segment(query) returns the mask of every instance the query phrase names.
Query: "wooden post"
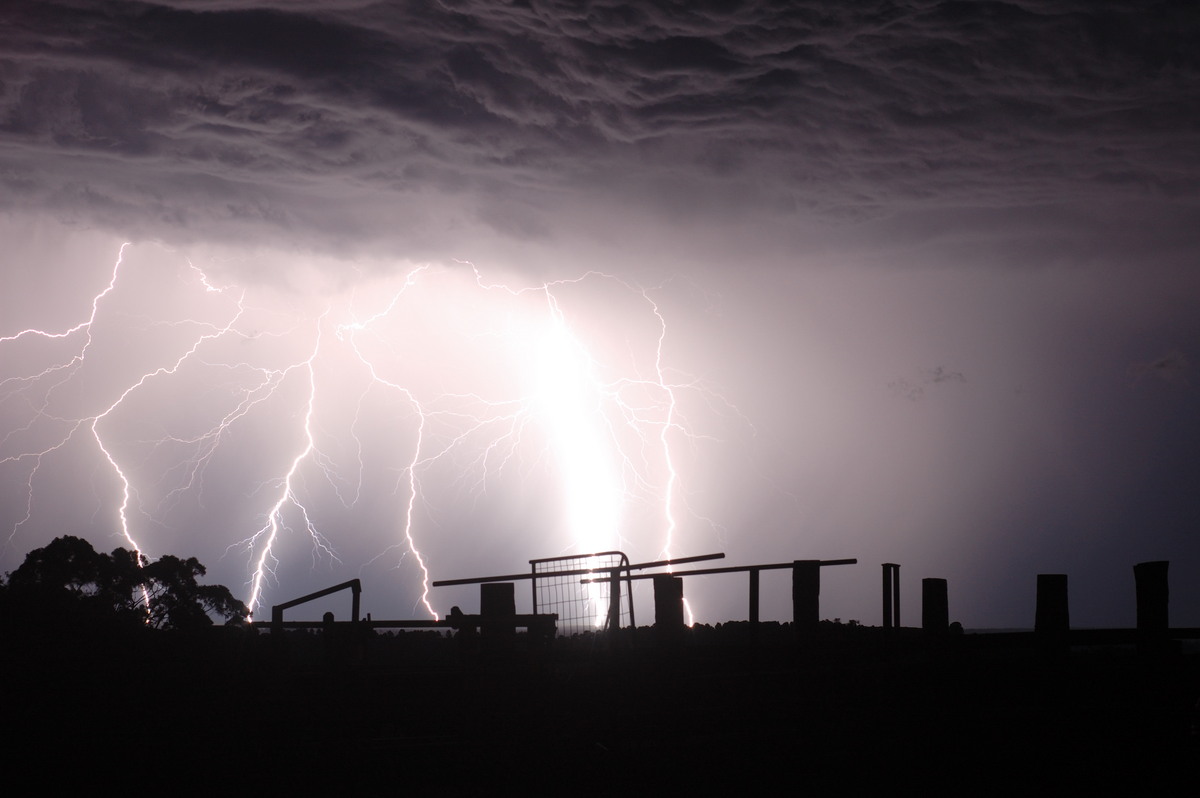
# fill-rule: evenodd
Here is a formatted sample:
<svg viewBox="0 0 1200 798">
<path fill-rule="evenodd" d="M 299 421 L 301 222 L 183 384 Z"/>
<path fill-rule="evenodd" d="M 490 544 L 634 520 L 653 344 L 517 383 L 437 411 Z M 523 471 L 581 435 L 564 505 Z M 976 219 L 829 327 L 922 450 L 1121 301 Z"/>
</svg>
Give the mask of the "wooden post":
<svg viewBox="0 0 1200 798">
<path fill-rule="evenodd" d="M 760 594 L 760 573 L 758 569 L 753 569 L 749 571 L 749 620 L 751 624 L 757 624 L 759 620 Z"/>
<path fill-rule="evenodd" d="M 893 601 L 894 625 L 897 629 L 901 627 L 901 604 L 900 597 L 899 564 L 893 565 L 893 582 L 892 586 L 893 592 Z"/>
<path fill-rule="evenodd" d="M 676 577 L 668 575 L 655 575 L 653 580 L 655 605 L 655 627 L 664 630 L 682 630 L 684 626 L 683 595 L 683 581 L 681 577 Z"/>
<path fill-rule="evenodd" d="M 1136 564 L 1134 568 L 1137 605 L 1137 632 L 1139 647 L 1144 653 L 1164 649 L 1167 640 L 1169 629 L 1168 601 L 1169 595 L 1167 578 L 1169 561 L 1153 561 Z"/>
<path fill-rule="evenodd" d="M 620 572 L 620 568 L 614 568 L 610 570 L 609 583 L 609 605 L 607 627 L 610 630 L 614 631 L 620 628 L 620 599 L 621 595 Z"/>
<path fill-rule="evenodd" d="M 537 563 L 531 563 L 531 576 L 530 580 L 531 590 L 531 611 L 534 615 L 538 614 L 538 578 Z"/>
<path fill-rule="evenodd" d="M 819 622 L 820 560 L 795 560 L 793 564 L 793 624 L 797 633 L 811 633 L 817 629 Z"/>
<path fill-rule="evenodd" d="M 511 582 L 497 582 L 480 584 L 481 630 L 484 636 L 515 636 L 515 585 Z"/>
<path fill-rule="evenodd" d="M 885 562 L 882 566 L 882 584 L 881 588 L 882 598 L 882 624 L 884 629 L 889 629 L 892 625 L 891 586 L 891 564 Z"/>
<path fill-rule="evenodd" d="M 1042 636 L 1050 636 L 1065 635 L 1069 630 L 1068 576 L 1064 574 L 1037 574 L 1037 597 L 1035 621 L 1035 632 Z"/>
<path fill-rule="evenodd" d="M 922 627 L 926 634 L 937 636 L 944 636 L 949 632 L 947 580 L 938 578 L 923 578 L 922 583 Z"/>
<path fill-rule="evenodd" d="M 883 614 L 883 628 L 888 629 L 900 626 L 900 612 L 899 565 L 894 563 L 882 563 L 882 592 Z"/>
</svg>

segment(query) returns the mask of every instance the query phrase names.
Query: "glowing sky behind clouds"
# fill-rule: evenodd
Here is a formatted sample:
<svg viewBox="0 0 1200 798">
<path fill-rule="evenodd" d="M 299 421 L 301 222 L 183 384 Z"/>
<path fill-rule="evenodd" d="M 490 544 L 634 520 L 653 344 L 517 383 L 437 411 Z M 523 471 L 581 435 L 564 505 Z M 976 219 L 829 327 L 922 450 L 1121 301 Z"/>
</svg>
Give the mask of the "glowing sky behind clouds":
<svg viewBox="0 0 1200 798">
<path fill-rule="evenodd" d="M 4 246 L 1 336 L 35 325 L 58 329 L 77 323 L 108 279 L 119 243 L 129 239 L 138 281 L 115 296 L 106 346 L 78 395 L 105 391 L 176 350 L 189 330 L 148 325 L 181 312 L 227 322 L 231 298 L 198 291 L 188 260 L 221 285 L 240 286 L 256 304 L 238 351 L 269 346 L 277 364 L 311 349 L 316 318 L 332 296 L 343 310 L 380 302 L 416 263 L 452 271 L 468 259 L 491 281 L 529 286 L 599 270 L 654 291 L 668 325 L 664 355 L 673 379 L 704 380 L 686 399 L 697 442 L 678 449 L 692 512 L 681 517 L 681 554 L 725 550 L 733 562 L 851 556 L 865 564 L 827 579 L 827 614 L 877 622 L 877 563 L 900 561 L 909 609 L 922 575 L 950 579 L 951 615 L 970 626 L 1030 624 L 1036 572 L 1070 573 L 1073 620 L 1082 625 L 1132 624 L 1132 563 L 1171 559 L 1173 621 L 1200 626 L 1200 415 L 1194 364 L 1200 356 L 1200 279 L 1198 14 L 1193 3 L 972 2 L 668 4 L 228 2 L 11 2 L 0 13 L 0 203 Z M 552 551 L 554 500 L 508 471 L 469 504 L 431 500 L 453 535 L 429 540 L 437 579 L 513 568 Z M 276 445 L 285 425 L 262 423 L 207 471 L 209 503 L 151 523 L 166 552 L 199 556 L 225 584 L 245 581 L 222 550 L 257 527 L 229 496 L 263 476 L 248 453 Z M 78 532 L 109 549 L 114 508 L 93 451 L 64 453 L 37 491 L 54 510 L 22 526 L 2 560 L 5 568 L 55 534 Z M 655 330 L 638 293 L 599 279 L 571 296 L 592 348 L 644 375 Z M 470 375 L 498 391 L 495 356 L 445 339 L 445 318 L 471 313 L 464 296 L 410 310 L 422 358 L 404 357 L 424 388 Z M 379 462 L 363 517 L 322 518 L 344 562 L 281 572 L 276 599 L 351 577 L 374 552 L 338 524 L 370 529 L 390 515 L 397 472 Z M 199 368 L 129 409 L 129 456 L 159 427 L 186 428 L 184 407 L 231 389 Z M 375 615 L 405 614 L 412 600 L 410 562 L 394 574 L 366 574 L 367 590 L 389 596 Z M 742 584 L 696 583 L 709 621 L 744 616 Z M 408 434 L 394 403 L 372 395 L 373 440 Z M 4 528 L 20 518 L 21 473 L 3 472 Z M 50 355 L 5 345 L 1 380 Z M 337 507 L 330 482 L 309 471 L 303 481 L 320 507 Z M 7 430 L 25 400 L 0 397 Z"/>
</svg>

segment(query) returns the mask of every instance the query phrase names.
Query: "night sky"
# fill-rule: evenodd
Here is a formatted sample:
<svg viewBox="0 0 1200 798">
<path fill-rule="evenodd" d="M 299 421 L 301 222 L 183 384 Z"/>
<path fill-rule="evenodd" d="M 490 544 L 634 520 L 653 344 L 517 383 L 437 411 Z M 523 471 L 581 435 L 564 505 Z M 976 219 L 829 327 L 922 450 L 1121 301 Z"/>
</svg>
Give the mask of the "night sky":
<svg viewBox="0 0 1200 798">
<path fill-rule="evenodd" d="M 266 606 L 355 576 L 364 579 L 364 609 L 379 617 L 421 617 L 421 561 L 434 579 L 523 571 L 529 558 L 618 546 L 637 560 L 725 551 L 728 564 L 857 557 L 861 564 L 825 572 L 822 615 L 879 623 L 879 562 L 900 562 L 906 623 L 918 623 L 920 577 L 948 578 L 951 618 L 970 628 L 1032 626 L 1036 573 L 1069 573 L 1073 626 L 1132 626 L 1134 562 L 1170 559 L 1172 624 L 1200 626 L 1200 128 L 1200 7 L 1190 2 L 807 2 L 535 3 L 182 0 L 161 3 L 8 1 L 0 23 L 0 571 L 59 534 L 80 534 L 102 551 L 134 541 L 148 555 L 198 556 L 214 580 Z M 690 580 L 684 587 L 700 622 L 745 618 L 744 576 Z M 789 620 L 787 578 L 764 576 L 764 616 Z M 434 610 L 477 606 L 474 593 L 432 592 Z"/>
</svg>

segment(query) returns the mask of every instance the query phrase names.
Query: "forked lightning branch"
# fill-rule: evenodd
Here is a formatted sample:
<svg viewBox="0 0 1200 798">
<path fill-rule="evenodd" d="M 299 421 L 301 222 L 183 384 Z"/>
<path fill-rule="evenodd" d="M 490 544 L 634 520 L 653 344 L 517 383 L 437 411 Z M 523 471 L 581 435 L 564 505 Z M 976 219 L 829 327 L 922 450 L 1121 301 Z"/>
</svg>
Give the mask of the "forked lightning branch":
<svg viewBox="0 0 1200 798">
<path fill-rule="evenodd" d="M 155 268 L 128 266 L 135 248 L 125 244 L 104 284 L 74 322 L 59 329 L 31 327 L 0 336 L 0 465 L 7 490 L 7 548 L 21 550 L 61 532 L 41 520 L 71 487 L 65 473 L 85 476 L 96 519 L 151 560 L 181 546 L 178 537 L 218 536 L 225 556 L 242 562 L 245 596 L 253 612 L 293 569 L 329 564 L 405 566 L 417 602 L 431 615 L 428 543 L 433 537 L 467 533 L 437 523 L 439 496 L 480 497 L 503 475 L 533 480 L 555 513 L 527 518 L 527 524 L 552 528 L 553 554 L 582 554 L 628 546 L 669 558 L 688 512 L 676 450 L 693 439 L 679 397 L 702 388 L 665 363 L 669 326 L 654 292 L 599 271 L 533 284 L 491 278 L 470 263 L 418 266 L 396 274 L 367 277 L 340 295 L 256 296 L 253 289 L 226 285 L 177 255 L 155 250 Z M 390 508 L 366 531 L 330 521 L 330 497 L 344 509 L 370 502 Z M 361 563 L 343 562 L 350 535 L 367 535 L 373 547 Z M 293 550 L 306 540 L 311 566 L 280 553 Z M 391 461 L 381 468 L 378 453 L 384 439 Z"/>
</svg>

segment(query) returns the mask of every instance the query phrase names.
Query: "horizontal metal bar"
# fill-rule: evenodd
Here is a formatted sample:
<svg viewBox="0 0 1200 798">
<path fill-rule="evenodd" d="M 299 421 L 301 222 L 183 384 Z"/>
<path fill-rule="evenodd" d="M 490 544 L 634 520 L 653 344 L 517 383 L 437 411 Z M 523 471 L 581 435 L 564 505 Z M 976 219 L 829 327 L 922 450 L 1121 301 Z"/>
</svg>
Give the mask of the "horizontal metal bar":
<svg viewBox="0 0 1200 798">
<path fill-rule="evenodd" d="M 663 572 L 652 574 L 642 574 L 629 576 L 628 579 L 635 580 L 651 579 L 657 576 L 688 576 L 784 569 L 794 567 L 794 562 L 744 566 L 735 566 L 676 572 Z M 829 566 L 857 564 L 857 559 L 819 560 L 820 567 Z M 604 581 L 603 579 L 583 579 L 580 583 L 592 583 Z"/>
<path fill-rule="evenodd" d="M 435 587 L 502 582 L 564 576 L 585 575 L 610 572 L 614 570 L 624 571 L 658 567 L 665 567 L 676 564 L 711 560 L 725 558 L 724 553 L 711 554 L 636 564 L 626 566 L 596 567 L 534 573 L 527 572 L 519 574 L 435 581 L 430 584 Z"/>
<path fill-rule="evenodd" d="M 437 629 L 457 628 L 464 625 L 478 626 L 485 622 L 498 621 L 520 627 L 542 624 L 557 621 L 558 614 L 533 614 L 503 615 L 492 618 L 480 615 L 464 615 L 436 620 L 426 619 L 376 620 L 361 620 L 357 622 L 358 626 L 373 628 L 392 628 Z M 281 626 L 286 629 L 319 629 L 327 625 L 322 621 L 284 621 Z M 265 621 L 254 621 L 249 624 L 252 628 L 263 629 L 271 629 L 272 623 Z M 352 621 L 334 621 L 335 626 L 355 625 Z"/>
<path fill-rule="evenodd" d="M 532 559 L 528 561 L 532 565 L 563 560 L 616 555 L 625 556 L 624 552 L 614 550 L 612 551 L 594 552 L 589 554 L 569 555 L 548 558 Z"/>
<path fill-rule="evenodd" d="M 449 628 L 449 624 L 443 620 L 421 619 L 381 621 L 360 619 L 356 625 L 377 628 Z M 286 629 L 319 629 L 325 626 L 324 621 L 284 621 L 278 625 Z M 273 624 L 269 621 L 251 621 L 248 626 L 258 629 L 269 629 Z M 356 622 L 348 621 L 334 621 L 335 626 L 352 625 Z"/>
<path fill-rule="evenodd" d="M 301 597 L 277 605 L 273 605 L 272 610 L 274 612 L 289 609 L 299 605 L 346 589 L 350 589 L 355 593 L 361 593 L 361 583 L 359 579 L 355 578 L 343 583 L 317 591 Z"/>
<path fill-rule="evenodd" d="M 531 579 L 536 576 L 528 572 L 523 573 L 507 575 L 484 577 L 480 577 L 446 580 L 432 581 L 431 586 L 435 587 L 502 582 L 506 582 Z M 578 573 L 593 573 L 595 569 L 578 571 Z M 573 574 L 577 572 L 562 572 L 569 574 Z"/>
<path fill-rule="evenodd" d="M 628 566 L 629 570 L 637 570 L 655 567 L 667 567 L 676 564 L 714 560 L 725 558 L 725 553 L 713 553 L 715 554 L 700 555 L 635 564 Z"/>
</svg>

